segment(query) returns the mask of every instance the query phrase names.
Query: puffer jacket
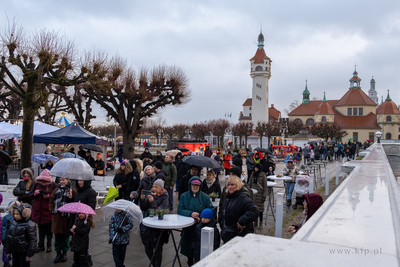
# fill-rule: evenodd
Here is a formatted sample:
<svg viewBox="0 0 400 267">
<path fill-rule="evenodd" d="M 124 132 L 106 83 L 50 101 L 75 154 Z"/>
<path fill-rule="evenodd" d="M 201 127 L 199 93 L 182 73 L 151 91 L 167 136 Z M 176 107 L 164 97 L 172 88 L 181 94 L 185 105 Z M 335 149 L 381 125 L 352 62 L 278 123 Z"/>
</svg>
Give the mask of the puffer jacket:
<svg viewBox="0 0 400 267">
<path fill-rule="evenodd" d="M 111 240 L 114 239 L 113 244 L 117 245 L 128 244 L 129 244 L 130 241 L 129 232 L 131 228 L 132 230 L 133 224 L 131 217 L 131 216 L 127 215 L 124 211 L 120 213 L 115 212 L 110 221 L 109 226 L 109 237 Z M 120 226 L 123 230 L 123 233 L 118 233 L 117 230 Z"/>
<path fill-rule="evenodd" d="M 137 192 L 140 197 L 140 195 L 142 190 L 151 190 L 153 184 L 156 179 L 155 178 L 155 173 L 152 173 L 150 177 L 145 174 L 143 177 L 140 181 L 139 187 L 136 192 Z M 132 192 L 131 193 L 132 195 Z"/>
<path fill-rule="evenodd" d="M 19 220 L 11 220 L 7 235 L 7 240 L 6 253 L 26 253 L 26 257 L 32 257 L 37 249 L 37 243 L 36 224 L 30 220 L 31 214 L 31 209 L 27 207 L 18 206 L 13 209 L 16 209 L 20 214 L 22 218 Z"/>
<path fill-rule="evenodd" d="M 29 192 L 31 188 L 28 189 L 27 188 L 27 184 L 28 182 L 24 180 L 20 180 L 14 189 L 13 191 L 13 195 L 17 197 L 18 201 L 25 203 L 27 203 L 31 205 L 32 203 L 31 199 L 29 197 Z M 25 168 L 21 170 L 21 177 L 24 172 L 28 172 L 30 176 L 31 179 L 33 179 L 33 173 L 29 168 Z M 32 187 L 33 183 L 32 181 L 31 187 Z"/>
<path fill-rule="evenodd" d="M 244 236 L 249 233 L 254 233 L 254 223 L 257 219 L 259 214 L 259 209 L 249 197 L 246 188 L 242 187 L 242 188 L 238 190 L 233 193 L 227 193 L 225 201 L 223 207 L 221 225 L 222 232 L 221 237 L 224 242 L 228 242 L 228 241 L 236 236 Z M 237 222 L 241 225 L 246 227 L 241 231 L 237 229 Z"/>
</svg>

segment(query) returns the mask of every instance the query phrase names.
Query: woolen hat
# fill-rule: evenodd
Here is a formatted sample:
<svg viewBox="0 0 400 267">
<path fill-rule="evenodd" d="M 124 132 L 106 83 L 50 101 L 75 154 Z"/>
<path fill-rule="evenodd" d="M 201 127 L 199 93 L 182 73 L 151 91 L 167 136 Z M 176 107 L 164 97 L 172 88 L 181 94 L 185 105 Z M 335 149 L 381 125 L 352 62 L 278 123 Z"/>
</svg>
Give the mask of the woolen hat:
<svg viewBox="0 0 400 267">
<path fill-rule="evenodd" d="M 211 209 L 207 208 L 205 209 L 201 212 L 200 218 L 201 216 L 201 218 L 205 217 L 203 218 L 213 219 L 213 211 Z"/>
<path fill-rule="evenodd" d="M 160 187 L 160 188 L 164 188 L 164 186 L 165 182 L 161 179 L 156 179 L 158 180 L 154 181 L 153 185 L 156 185 Z"/>
<path fill-rule="evenodd" d="M 240 178 L 242 173 L 241 169 L 239 167 L 235 166 L 230 169 L 230 173 L 232 173 L 236 176 Z"/>
<path fill-rule="evenodd" d="M 191 181 L 191 184 L 195 185 L 199 185 L 200 186 L 202 184 L 200 180 L 196 179 L 195 179 Z"/>
<path fill-rule="evenodd" d="M 161 161 L 158 161 L 154 163 L 154 165 L 156 168 L 161 170 L 162 169 L 162 165 L 163 165 Z"/>
</svg>

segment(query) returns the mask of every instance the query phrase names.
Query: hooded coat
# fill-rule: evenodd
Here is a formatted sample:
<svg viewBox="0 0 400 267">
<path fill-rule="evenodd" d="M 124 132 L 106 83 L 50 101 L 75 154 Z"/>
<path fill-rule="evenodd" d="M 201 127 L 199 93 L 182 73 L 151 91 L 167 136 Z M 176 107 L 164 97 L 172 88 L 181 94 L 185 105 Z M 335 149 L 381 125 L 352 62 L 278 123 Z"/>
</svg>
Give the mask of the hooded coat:
<svg viewBox="0 0 400 267">
<path fill-rule="evenodd" d="M 21 177 L 23 177 L 23 173 L 27 171 L 29 175 L 31 180 L 31 184 L 30 188 L 27 188 L 29 180 L 27 181 L 23 180 L 19 181 L 13 191 L 13 195 L 17 197 L 18 201 L 25 203 L 33 204 L 29 197 L 29 192 L 32 187 L 33 181 L 33 173 L 29 168 L 25 168 L 21 170 Z"/>
<path fill-rule="evenodd" d="M 11 220 L 10 223 L 7 235 L 7 240 L 6 253 L 26 253 L 26 257 L 32 257 L 37 249 L 36 224 L 30 220 L 32 210 L 29 207 L 17 206 L 13 209 L 18 211 L 21 216 L 21 220 Z"/>
<path fill-rule="evenodd" d="M 188 183 L 189 190 L 181 195 L 180 200 L 178 207 L 178 214 L 187 217 L 191 217 L 192 213 L 196 212 L 200 214 L 206 208 L 214 209 L 212 202 L 208 195 L 201 191 L 201 185 L 199 191 L 194 195 L 191 189 L 190 183 L 194 180 L 198 180 L 201 184 L 201 180 L 198 176 L 193 176 Z M 193 252 L 191 249 L 191 244 L 192 236 L 195 225 L 191 225 L 193 226 L 183 229 L 181 243 L 182 241 L 181 249 L 181 253 L 189 258 L 193 258 Z"/>
<path fill-rule="evenodd" d="M 266 199 L 268 195 L 267 178 L 266 174 L 262 171 L 261 170 L 261 166 L 260 164 L 256 164 L 256 168 L 257 167 L 259 171 L 257 172 L 253 171 L 249 181 L 249 185 L 252 189 L 256 189 L 257 193 L 254 198 L 254 201 L 261 213 L 262 212 L 263 212 L 265 208 L 264 204 Z"/>
<path fill-rule="evenodd" d="M 243 187 L 233 193 L 227 193 L 224 203 L 222 212 L 221 227 L 222 230 L 221 235 L 222 240 L 226 243 L 227 242 L 236 236 L 244 236 L 249 233 L 254 233 L 254 222 L 258 219 L 259 211 L 258 207 L 254 203 L 249 197 L 246 188 Z M 242 230 L 238 230 L 237 223 L 243 226 L 247 226 Z"/>
<path fill-rule="evenodd" d="M 56 183 L 53 182 L 50 175 L 48 174 L 48 170 L 44 170 L 41 175 L 36 178 L 35 182 L 32 187 L 29 194 L 29 198 L 33 201 L 32 210 L 32 221 L 39 225 L 50 223 L 52 222 L 52 214 L 49 209 L 49 205 L 50 197 L 52 193 L 57 187 Z M 37 190 L 39 190 L 39 194 L 34 193 Z"/>
</svg>

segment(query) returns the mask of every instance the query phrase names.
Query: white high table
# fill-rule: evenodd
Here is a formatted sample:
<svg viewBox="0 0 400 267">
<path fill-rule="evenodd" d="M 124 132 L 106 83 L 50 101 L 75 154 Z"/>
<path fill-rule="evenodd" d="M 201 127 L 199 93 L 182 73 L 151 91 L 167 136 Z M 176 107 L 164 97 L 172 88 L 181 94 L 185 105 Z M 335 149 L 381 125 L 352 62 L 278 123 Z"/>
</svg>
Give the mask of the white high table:
<svg viewBox="0 0 400 267">
<path fill-rule="evenodd" d="M 285 181 L 288 181 L 292 179 L 292 177 L 288 176 L 281 176 L 279 177 L 275 175 L 269 175 L 271 176 L 267 176 L 267 178 L 275 181 L 283 181 L 284 183 L 285 195 L 283 196 L 287 198 L 288 193 L 287 190 L 288 192 L 287 188 L 288 189 L 286 184 Z M 288 213 L 289 211 L 286 205 L 286 212 Z"/>
<path fill-rule="evenodd" d="M 179 266 L 182 266 L 179 255 L 179 249 L 181 245 L 181 239 L 177 248 L 176 244 L 175 239 L 171 230 L 175 230 L 181 232 L 179 229 L 185 228 L 190 226 L 194 224 L 194 219 L 191 217 L 182 216 L 177 214 L 165 214 L 163 220 L 159 220 L 157 216 L 144 218 L 142 223 L 146 226 L 152 228 L 168 231 L 168 234 L 172 236 L 174 246 L 176 254 L 172 266 L 174 266 L 175 262 L 178 257 Z M 159 238 L 156 245 L 156 249 L 157 249 L 162 235 L 160 234 Z M 153 259 L 152 259 L 149 266 L 151 266 Z M 154 252 L 153 255 L 154 258 Z"/>
</svg>

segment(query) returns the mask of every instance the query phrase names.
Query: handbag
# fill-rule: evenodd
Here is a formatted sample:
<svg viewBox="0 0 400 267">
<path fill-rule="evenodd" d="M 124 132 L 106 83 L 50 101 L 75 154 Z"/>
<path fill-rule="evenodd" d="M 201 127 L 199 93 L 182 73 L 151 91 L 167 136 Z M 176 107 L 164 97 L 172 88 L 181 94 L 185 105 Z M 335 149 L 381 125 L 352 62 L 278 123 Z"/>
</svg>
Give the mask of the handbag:
<svg viewBox="0 0 400 267">
<path fill-rule="evenodd" d="M 97 175 L 103 175 L 104 174 L 104 170 L 97 170 Z"/>
</svg>

